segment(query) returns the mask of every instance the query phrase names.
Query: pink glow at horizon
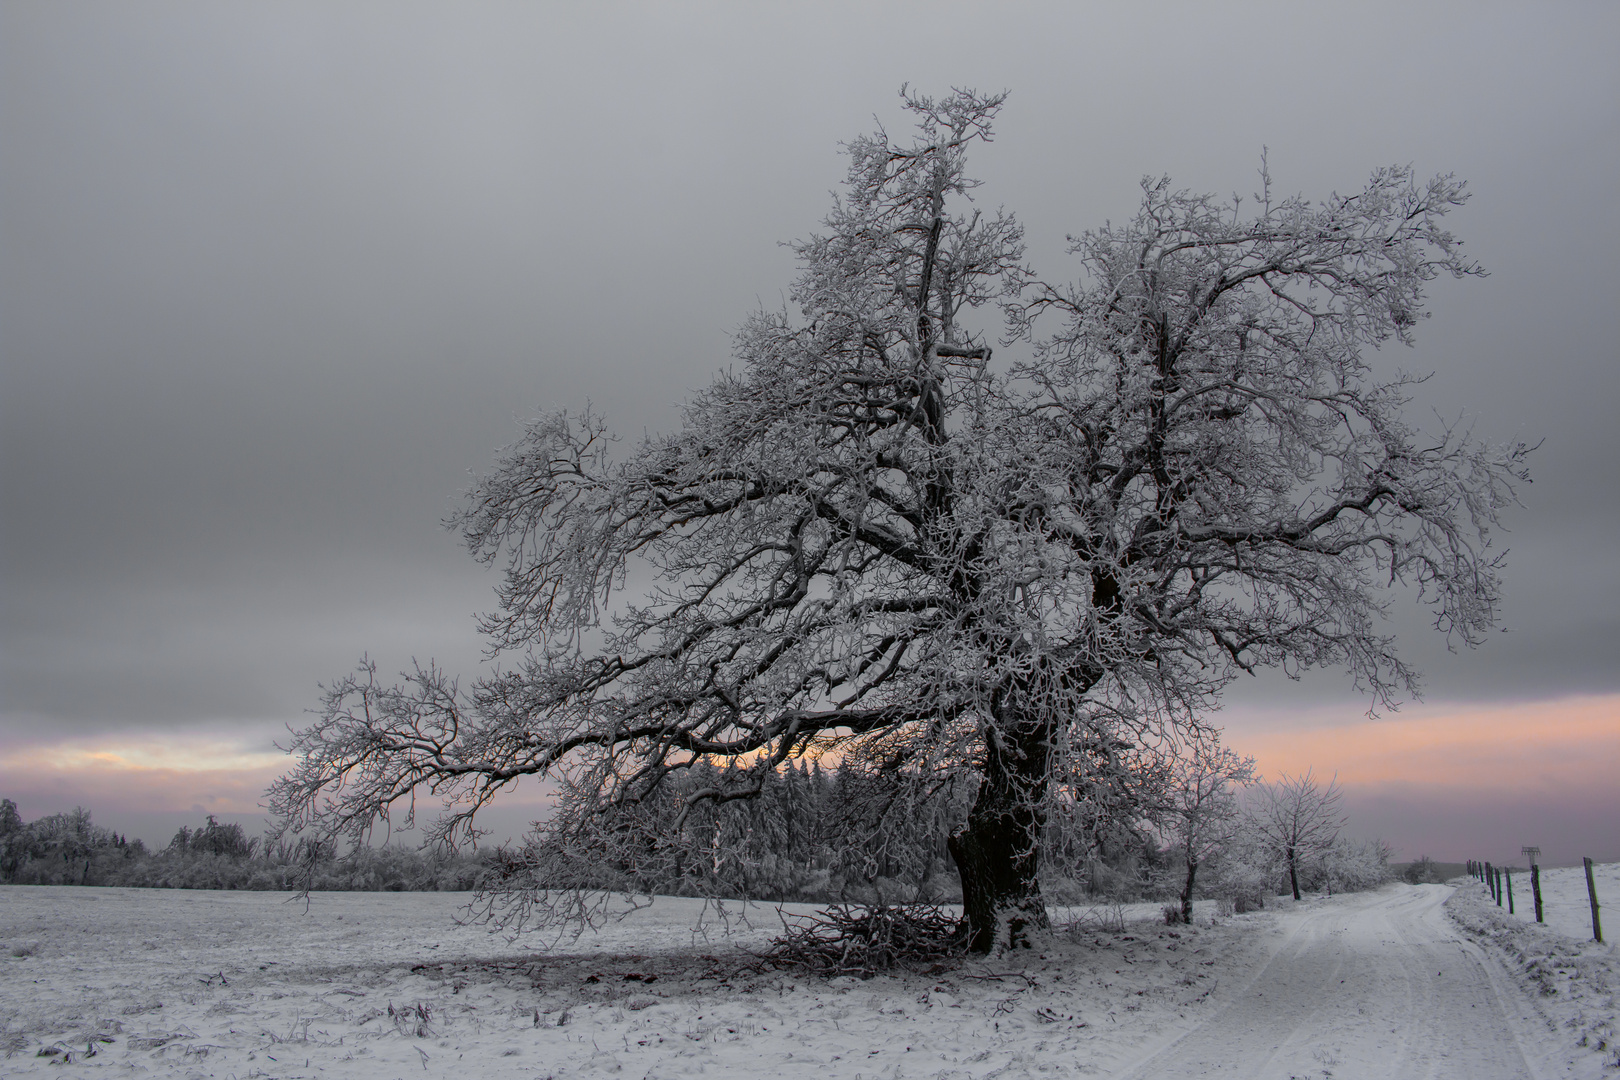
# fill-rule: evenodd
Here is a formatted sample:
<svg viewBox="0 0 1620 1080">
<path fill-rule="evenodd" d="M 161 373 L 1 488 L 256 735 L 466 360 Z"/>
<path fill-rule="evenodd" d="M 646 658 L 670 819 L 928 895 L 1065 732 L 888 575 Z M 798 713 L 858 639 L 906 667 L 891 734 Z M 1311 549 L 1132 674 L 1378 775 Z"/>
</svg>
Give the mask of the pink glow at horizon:
<svg viewBox="0 0 1620 1080">
<path fill-rule="evenodd" d="M 1620 694 L 1502 705 L 1439 705 L 1415 707 L 1376 719 L 1321 710 L 1243 712 L 1224 715 L 1228 745 L 1254 757 L 1267 780 L 1312 769 L 1324 780 L 1338 774 L 1356 836 L 1381 836 L 1397 847 L 1397 857 L 1505 857 L 1516 852 L 1521 832 L 1548 849 L 1549 866 L 1587 853 L 1603 859 L 1620 856 Z M 173 829 L 206 813 L 262 821 L 264 788 L 292 763 L 286 755 L 218 736 L 131 738 L 127 733 L 114 741 L 76 740 L 11 747 L 0 763 L 0 793 L 15 799 L 27 819 L 84 805 L 99 823 L 159 845 Z M 544 796 L 533 787 L 514 791 L 485 813 L 498 838 L 517 835 L 544 807 Z"/>
<path fill-rule="evenodd" d="M 1258 769 L 1268 781 L 1310 769 L 1324 782 L 1338 774 L 1351 836 L 1383 839 L 1394 847 L 1397 861 L 1429 855 L 1446 862 L 1470 858 L 1515 861 L 1523 844 L 1540 845 L 1545 866 L 1577 864 L 1583 855 L 1607 862 L 1620 856 L 1620 694 L 1503 704 L 1441 704 L 1413 707 L 1374 720 L 1347 710 L 1343 717 L 1324 709 L 1227 715 L 1225 741 L 1238 751 L 1255 756 Z"/>
<path fill-rule="evenodd" d="M 1267 780 L 1312 768 L 1325 779 L 1335 773 L 1345 787 L 1407 783 L 1438 787 L 1467 787 L 1490 775 L 1495 786 L 1517 790 L 1550 791 L 1620 783 L 1620 694 L 1497 705 L 1448 705 L 1411 709 L 1373 719 L 1356 715 L 1335 724 L 1310 715 L 1297 722 L 1230 717 L 1225 738 L 1234 749 L 1253 755 Z"/>
</svg>

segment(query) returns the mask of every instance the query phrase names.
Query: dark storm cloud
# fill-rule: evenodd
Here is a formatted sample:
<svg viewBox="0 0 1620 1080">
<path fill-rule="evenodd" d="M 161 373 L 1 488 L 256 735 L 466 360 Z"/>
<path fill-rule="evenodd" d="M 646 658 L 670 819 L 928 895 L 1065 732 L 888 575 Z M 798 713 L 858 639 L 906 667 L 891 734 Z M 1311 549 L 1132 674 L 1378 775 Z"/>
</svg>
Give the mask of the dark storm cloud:
<svg viewBox="0 0 1620 1080">
<path fill-rule="evenodd" d="M 775 242 L 811 232 L 843 170 L 836 143 L 869 127 L 874 111 L 897 130 L 896 85 L 1011 87 L 997 142 L 976 154 L 986 204 L 1006 203 L 1027 221 L 1036 269 L 1055 280 L 1073 273 L 1061 237 L 1132 213 L 1138 176 L 1166 172 L 1193 189 L 1252 192 L 1262 145 L 1284 192 L 1355 188 L 1374 166 L 1396 162 L 1467 176 L 1476 195 L 1454 226 L 1493 276 L 1440 284 L 1417 350 L 1391 349 L 1378 363 L 1436 372 L 1418 407 L 1468 415 L 1487 438 L 1547 438 L 1513 525 L 1504 634 L 1476 655 L 1452 658 L 1409 611 L 1397 623 L 1437 696 L 1492 698 L 1617 689 L 1620 581 L 1611 559 L 1620 516 L 1612 406 L 1620 387 L 1611 256 L 1620 237 L 1615 8 L 1310 9 L 979 8 L 531 7 L 9 5 L 0 16 L 0 298 L 4 711 L 12 738 L 130 726 L 296 720 L 316 688 L 370 648 L 389 668 L 432 655 L 469 668 L 479 655 L 468 614 L 487 603 L 489 580 L 436 525 L 467 478 L 537 409 L 593 399 L 624 434 L 678 424 L 677 403 L 728 362 L 728 336 L 755 304 L 781 304 L 793 261 Z M 1238 690 L 1239 700 L 1296 692 L 1269 678 Z M 1311 694 L 1348 692 L 1330 679 L 1307 684 Z"/>
</svg>

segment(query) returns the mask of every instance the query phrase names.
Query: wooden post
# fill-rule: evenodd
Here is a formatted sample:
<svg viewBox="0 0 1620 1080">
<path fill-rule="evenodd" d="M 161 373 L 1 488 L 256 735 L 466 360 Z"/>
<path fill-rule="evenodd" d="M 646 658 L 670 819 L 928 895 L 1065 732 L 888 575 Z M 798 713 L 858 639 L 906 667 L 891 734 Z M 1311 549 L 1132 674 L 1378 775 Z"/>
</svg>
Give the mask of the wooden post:
<svg viewBox="0 0 1620 1080">
<path fill-rule="evenodd" d="M 1583 862 L 1588 889 L 1592 920 L 1593 934 L 1594 940 L 1600 943 L 1603 941 L 1599 914 L 1599 903 L 1596 891 L 1594 878 L 1593 861 L 1590 857 L 1583 857 Z"/>
<path fill-rule="evenodd" d="M 1543 907 L 1539 876 L 1539 866 L 1533 864 L 1531 868 L 1531 879 L 1534 901 L 1536 919 L 1537 923 L 1544 923 Z"/>
<path fill-rule="evenodd" d="M 1506 889 L 1508 912 L 1511 915 L 1515 914 L 1514 896 L 1513 894 L 1511 870 L 1505 871 L 1506 875 Z"/>
<path fill-rule="evenodd" d="M 1494 868 L 1490 862 L 1486 861 L 1484 865 L 1484 881 L 1493 900 L 1495 899 L 1495 883 Z"/>
</svg>

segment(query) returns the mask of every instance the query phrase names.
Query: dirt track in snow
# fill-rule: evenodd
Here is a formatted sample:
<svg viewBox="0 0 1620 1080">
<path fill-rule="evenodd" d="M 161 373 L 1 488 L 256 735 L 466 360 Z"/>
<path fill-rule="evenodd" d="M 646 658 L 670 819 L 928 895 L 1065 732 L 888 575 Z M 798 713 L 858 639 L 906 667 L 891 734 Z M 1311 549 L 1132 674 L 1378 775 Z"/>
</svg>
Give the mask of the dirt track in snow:
<svg viewBox="0 0 1620 1080">
<path fill-rule="evenodd" d="M 1333 1077 L 1466 1077 L 1472 1080 L 1515 1080 L 1538 1077 L 1519 1042 L 1538 1038 L 1528 999 L 1505 979 L 1498 965 L 1462 936 L 1441 907 L 1453 890 L 1444 886 L 1423 886 L 1339 898 L 1337 903 L 1297 908 L 1282 917 L 1276 951 L 1234 998 L 1195 1027 L 1123 1074 L 1132 1078 L 1226 1076 L 1252 1078 Z"/>
</svg>

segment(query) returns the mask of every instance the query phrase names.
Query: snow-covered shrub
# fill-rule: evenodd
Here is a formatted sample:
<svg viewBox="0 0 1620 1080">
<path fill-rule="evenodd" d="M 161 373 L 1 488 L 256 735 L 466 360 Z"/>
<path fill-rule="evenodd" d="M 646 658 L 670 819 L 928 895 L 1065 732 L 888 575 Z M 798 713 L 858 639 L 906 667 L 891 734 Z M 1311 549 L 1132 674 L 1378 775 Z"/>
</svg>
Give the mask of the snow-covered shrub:
<svg viewBox="0 0 1620 1080">
<path fill-rule="evenodd" d="M 1444 876 L 1438 865 L 1429 856 L 1425 855 L 1419 859 L 1408 864 L 1400 875 L 1403 880 L 1410 884 L 1440 883 L 1444 882 Z"/>
<path fill-rule="evenodd" d="M 1266 895 L 1275 895 L 1280 870 L 1285 876 L 1286 871 L 1259 837 L 1249 832 L 1239 832 L 1206 871 L 1200 891 L 1203 895 L 1212 896 L 1232 907 L 1234 914 L 1263 908 Z"/>
<path fill-rule="evenodd" d="M 1063 907 L 1081 906 L 1091 903 L 1095 897 L 1090 885 L 1086 880 L 1066 875 L 1050 877 L 1043 875 L 1041 882 L 1042 894 L 1048 904 Z"/>
<path fill-rule="evenodd" d="M 1394 875 L 1389 866 L 1390 847 L 1381 840 L 1355 841 L 1341 837 L 1316 861 L 1315 872 L 1307 876 L 1312 882 L 1311 888 L 1324 890 L 1330 893 L 1362 891 L 1379 887 L 1393 880 Z"/>
</svg>

